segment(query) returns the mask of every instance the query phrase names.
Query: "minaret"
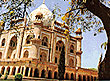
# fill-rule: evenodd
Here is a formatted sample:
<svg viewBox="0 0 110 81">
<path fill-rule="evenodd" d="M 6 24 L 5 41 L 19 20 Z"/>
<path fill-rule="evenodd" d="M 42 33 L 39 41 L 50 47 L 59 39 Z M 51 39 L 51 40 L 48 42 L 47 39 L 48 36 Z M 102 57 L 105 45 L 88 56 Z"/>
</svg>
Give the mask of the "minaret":
<svg viewBox="0 0 110 81">
<path fill-rule="evenodd" d="M 81 47 L 82 33 L 80 28 L 78 28 L 76 32 L 74 33 L 76 33 L 76 37 L 75 37 L 77 40 L 77 47 L 76 54 L 77 62 L 76 66 L 80 68 L 81 66 L 81 56 L 82 52 Z"/>
</svg>

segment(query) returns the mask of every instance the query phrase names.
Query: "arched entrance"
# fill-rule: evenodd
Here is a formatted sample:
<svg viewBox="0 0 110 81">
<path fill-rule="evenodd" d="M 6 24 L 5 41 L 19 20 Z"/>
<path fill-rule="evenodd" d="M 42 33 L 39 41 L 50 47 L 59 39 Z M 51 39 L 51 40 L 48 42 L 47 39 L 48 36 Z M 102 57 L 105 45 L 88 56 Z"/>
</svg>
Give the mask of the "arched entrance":
<svg viewBox="0 0 110 81">
<path fill-rule="evenodd" d="M 58 77 L 57 72 L 54 72 L 54 79 L 58 79 Z"/>
<path fill-rule="evenodd" d="M 96 81 L 97 80 L 95 76 L 94 79 L 94 81 Z"/>
<path fill-rule="evenodd" d="M 36 68 L 34 72 L 34 77 L 39 77 L 39 70 Z"/>
<path fill-rule="evenodd" d="M 45 78 L 45 70 L 42 70 L 41 74 L 41 78 Z"/>
<path fill-rule="evenodd" d="M 66 73 L 66 78 L 64 79 L 69 80 L 69 75 L 70 74 Z"/>
<path fill-rule="evenodd" d="M 83 75 L 83 81 L 86 81 L 86 77 L 87 76 Z"/>
<path fill-rule="evenodd" d="M 48 78 L 51 79 L 52 79 L 52 73 L 50 69 L 48 73 Z"/>
<path fill-rule="evenodd" d="M 10 67 L 7 67 L 7 72 L 9 76 L 10 71 Z"/>
<path fill-rule="evenodd" d="M 81 79 L 81 75 L 78 76 L 78 81 L 83 81 Z"/>
<path fill-rule="evenodd" d="M 16 69 L 16 67 L 13 67 L 12 71 L 12 75 L 15 75 Z"/>
<path fill-rule="evenodd" d="M 25 76 L 28 76 L 29 68 L 30 67 L 26 67 Z"/>
<path fill-rule="evenodd" d="M 71 80 L 74 80 L 74 76 L 72 72 L 71 75 Z"/>
<path fill-rule="evenodd" d="M 87 77 L 87 81 L 90 81 L 90 77 L 88 75 Z"/>
<path fill-rule="evenodd" d="M 5 69 L 4 65 L 1 70 L 1 73 L 4 74 Z"/>
<path fill-rule="evenodd" d="M 20 73 L 21 66 L 20 68 L 19 66 L 17 74 L 18 73 Z"/>
<path fill-rule="evenodd" d="M 10 41 L 10 42 L 9 46 L 10 44 L 7 55 L 7 59 L 10 59 L 13 51 L 16 50 L 17 44 L 17 37 L 15 36 L 13 36 Z"/>
<path fill-rule="evenodd" d="M 91 76 L 91 81 L 93 81 L 93 76 Z"/>
</svg>

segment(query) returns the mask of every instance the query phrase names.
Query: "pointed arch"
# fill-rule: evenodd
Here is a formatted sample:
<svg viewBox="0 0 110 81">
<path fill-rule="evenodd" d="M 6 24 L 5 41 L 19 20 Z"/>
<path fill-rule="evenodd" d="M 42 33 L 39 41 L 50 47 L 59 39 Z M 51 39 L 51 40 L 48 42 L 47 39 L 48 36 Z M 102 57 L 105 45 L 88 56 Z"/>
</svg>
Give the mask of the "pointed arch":
<svg viewBox="0 0 110 81">
<path fill-rule="evenodd" d="M 48 48 L 48 38 L 46 36 L 42 38 L 42 44 L 43 46 L 47 46 Z"/>
<path fill-rule="evenodd" d="M 67 72 L 66 75 L 65 79 L 68 80 L 69 80 L 69 74 Z"/>
<path fill-rule="evenodd" d="M 15 75 L 16 69 L 16 67 L 13 67 L 12 70 L 12 75 Z"/>
<path fill-rule="evenodd" d="M 86 77 L 87 76 L 83 75 L 83 81 L 86 81 Z"/>
<path fill-rule="evenodd" d="M 74 75 L 75 74 L 71 73 L 71 80 L 74 80 Z"/>
<path fill-rule="evenodd" d="M 56 72 L 54 72 L 54 79 L 58 79 L 58 73 Z"/>
<path fill-rule="evenodd" d="M 78 75 L 78 81 L 83 81 L 81 79 L 81 75 Z"/>
<path fill-rule="evenodd" d="M 43 69 L 41 73 L 41 78 L 45 78 L 45 72 L 47 72 Z"/>
<path fill-rule="evenodd" d="M 1 46 L 5 46 L 5 38 L 3 38 L 1 45 Z"/>
<path fill-rule="evenodd" d="M 20 73 L 21 65 L 18 69 L 18 72 L 16 73 Z"/>
<path fill-rule="evenodd" d="M 29 52 L 26 50 L 23 55 L 23 58 L 28 58 L 29 56 Z"/>
<path fill-rule="evenodd" d="M 15 36 L 13 36 L 10 41 L 9 46 L 10 44 L 8 51 L 7 58 L 10 59 L 13 51 L 16 50 L 17 44 L 17 37 Z"/>
<path fill-rule="evenodd" d="M 34 72 L 34 77 L 39 77 L 39 70 L 36 68 Z"/>
<path fill-rule="evenodd" d="M 52 71 L 50 69 L 48 73 L 48 78 L 51 79 L 52 79 Z"/>
<path fill-rule="evenodd" d="M 57 40 L 56 47 L 56 51 L 61 51 L 63 46 L 64 46 L 64 42 L 60 40 L 58 42 Z"/>
<path fill-rule="evenodd" d="M 4 65 L 1 70 L 1 72 L 4 76 L 5 69 Z"/>
<path fill-rule="evenodd" d="M 10 67 L 8 65 L 7 70 L 8 76 L 10 72 Z"/>
</svg>

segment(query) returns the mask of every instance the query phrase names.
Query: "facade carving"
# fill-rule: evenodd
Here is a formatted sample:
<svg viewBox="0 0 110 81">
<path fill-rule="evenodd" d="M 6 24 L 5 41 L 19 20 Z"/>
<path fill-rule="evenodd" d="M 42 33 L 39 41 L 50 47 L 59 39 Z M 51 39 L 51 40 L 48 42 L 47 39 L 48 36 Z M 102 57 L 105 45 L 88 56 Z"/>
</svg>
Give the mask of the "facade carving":
<svg viewBox="0 0 110 81">
<path fill-rule="evenodd" d="M 92 81 L 96 79 L 97 79 L 97 71 L 81 68 L 81 53 L 82 55 L 81 46 L 81 42 L 82 38 L 80 29 L 79 28 L 77 32 L 76 30 L 76 36 L 74 37 L 70 35 L 69 35 L 67 40 L 66 36 L 67 37 L 65 33 L 64 35 L 64 31 L 69 28 L 65 25 L 63 30 L 61 27 L 62 23 L 59 22 L 51 18 L 53 17 L 53 16 L 51 12 L 46 6 L 47 5 L 43 4 L 35 10 L 30 14 L 30 23 L 28 20 L 28 26 L 24 25 L 25 19 L 22 19 L 14 20 L 21 24 L 17 24 L 19 27 L 18 31 L 20 31 L 19 35 L 15 34 L 18 32 L 14 30 L 4 31 L 3 32 L 3 33 L 0 37 L 0 72 L 4 75 L 7 71 L 10 76 L 13 75 L 15 75 L 17 73 L 21 73 L 24 75 L 22 76 L 33 77 L 52 78 L 58 79 L 57 78 L 59 77 L 57 75 L 58 71 L 58 67 L 59 59 L 63 44 L 65 47 L 65 64 L 66 68 L 65 75 L 65 79 L 73 79 L 76 77 L 77 80 L 83 79 L 81 80 L 86 81 Z M 16 25 L 12 26 L 15 27 Z"/>
</svg>

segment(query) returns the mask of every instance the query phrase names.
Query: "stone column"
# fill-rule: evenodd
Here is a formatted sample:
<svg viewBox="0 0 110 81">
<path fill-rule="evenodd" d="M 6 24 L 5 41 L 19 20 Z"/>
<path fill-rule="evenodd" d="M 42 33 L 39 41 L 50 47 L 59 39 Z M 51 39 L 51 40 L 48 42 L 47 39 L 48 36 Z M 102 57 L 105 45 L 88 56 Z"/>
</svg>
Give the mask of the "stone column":
<svg viewBox="0 0 110 81">
<path fill-rule="evenodd" d="M 7 55 L 10 44 L 10 34 L 9 32 L 8 36 L 9 34 L 8 39 L 6 43 L 6 48 L 4 53 L 4 57 L 2 58 L 7 59 Z"/>
<path fill-rule="evenodd" d="M 55 61 L 52 60 L 55 60 L 51 57 L 53 57 L 54 45 L 54 32 L 52 32 L 51 43 L 51 48 L 50 57 L 50 61 L 51 63 Z"/>
<path fill-rule="evenodd" d="M 78 78 L 78 73 L 76 73 L 76 81 L 78 81 L 79 77 Z"/>
<path fill-rule="evenodd" d="M 65 66 L 69 65 L 68 64 L 68 50 L 69 42 L 67 40 L 69 39 L 66 39 L 65 44 Z"/>
<path fill-rule="evenodd" d="M 27 67 L 24 67 L 23 76 L 25 76 L 26 68 Z"/>
<path fill-rule="evenodd" d="M 39 77 L 41 77 L 41 71 L 43 70 L 39 70 Z"/>
<path fill-rule="evenodd" d="M 45 74 L 45 78 L 48 78 L 48 73 L 49 71 L 44 70 L 46 71 Z"/>
<path fill-rule="evenodd" d="M 29 78 L 30 76 L 31 68 L 29 68 L 28 75 Z"/>
<path fill-rule="evenodd" d="M 52 79 L 54 79 L 54 72 L 52 72 Z"/>
<path fill-rule="evenodd" d="M 22 67 L 21 65 L 20 72 L 21 74 L 22 72 Z"/>
<path fill-rule="evenodd" d="M 10 70 L 9 76 L 10 75 L 12 75 L 13 67 L 11 65 Z"/>
<path fill-rule="evenodd" d="M 86 81 L 87 81 L 87 76 L 85 74 Z"/>
<path fill-rule="evenodd" d="M 32 70 L 32 77 L 34 77 L 34 73 L 35 69 L 34 67 Z"/>
<path fill-rule="evenodd" d="M 4 74 L 6 74 L 8 66 L 5 66 Z"/>
<path fill-rule="evenodd" d="M 16 67 L 16 69 L 15 76 L 17 74 L 19 67 Z"/>
<path fill-rule="evenodd" d="M 2 67 L 1 65 L 0 69 L 0 73 L 1 73 Z"/>
<path fill-rule="evenodd" d="M 52 59 L 51 57 L 53 64 L 55 61 L 54 62 L 55 59 L 55 54 L 56 48 L 55 50 L 56 46 L 56 34 L 54 34 L 53 45 L 52 51 L 53 49 Z"/>
</svg>

